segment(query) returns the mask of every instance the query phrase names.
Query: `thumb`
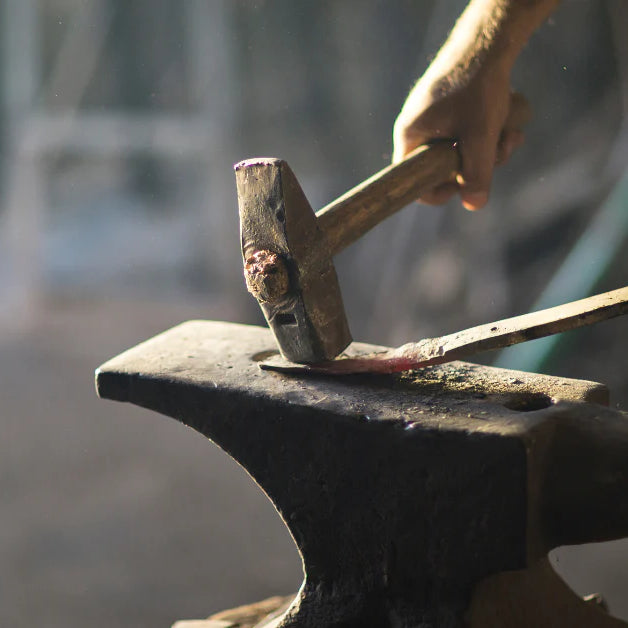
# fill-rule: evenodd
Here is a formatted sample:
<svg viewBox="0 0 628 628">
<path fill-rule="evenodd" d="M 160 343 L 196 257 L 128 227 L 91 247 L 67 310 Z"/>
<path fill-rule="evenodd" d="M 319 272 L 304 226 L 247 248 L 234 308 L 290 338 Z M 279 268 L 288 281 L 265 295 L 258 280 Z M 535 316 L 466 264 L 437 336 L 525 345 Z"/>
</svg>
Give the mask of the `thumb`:
<svg viewBox="0 0 628 628">
<path fill-rule="evenodd" d="M 497 144 L 488 134 L 474 133 L 460 140 L 460 148 L 462 159 L 462 168 L 457 180 L 460 187 L 460 195 L 465 209 L 476 210 L 484 206 L 488 200 L 491 182 L 496 158 Z"/>
</svg>

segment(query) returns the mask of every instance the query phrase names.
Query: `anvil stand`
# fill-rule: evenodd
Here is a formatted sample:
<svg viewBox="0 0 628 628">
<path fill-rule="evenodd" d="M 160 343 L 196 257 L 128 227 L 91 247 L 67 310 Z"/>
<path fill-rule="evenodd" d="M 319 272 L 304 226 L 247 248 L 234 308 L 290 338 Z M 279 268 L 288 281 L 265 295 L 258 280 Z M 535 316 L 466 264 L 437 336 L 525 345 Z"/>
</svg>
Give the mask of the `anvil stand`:
<svg viewBox="0 0 628 628">
<path fill-rule="evenodd" d="M 297 597 L 282 609 L 282 598 L 201 620 L 177 622 L 180 628 L 274 627 L 297 628 L 353 627 L 490 628 L 608 628 L 628 625 L 606 614 L 600 605 L 579 599 L 554 573 L 547 560 L 548 551 L 558 546 L 628 537 L 628 414 L 606 408 L 607 390 L 600 384 L 478 366 L 460 362 L 401 375 L 304 378 L 259 370 L 256 362 L 271 353 L 275 342 L 267 329 L 218 322 L 190 321 L 165 332 L 105 363 L 97 372 L 97 391 L 102 398 L 129 402 L 173 417 L 208 437 L 243 466 L 267 494 L 291 532 L 303 561 L 305 578 Z M 358 345 L 358 350 L 373 351 L 372 345 Z"/>
</svg>

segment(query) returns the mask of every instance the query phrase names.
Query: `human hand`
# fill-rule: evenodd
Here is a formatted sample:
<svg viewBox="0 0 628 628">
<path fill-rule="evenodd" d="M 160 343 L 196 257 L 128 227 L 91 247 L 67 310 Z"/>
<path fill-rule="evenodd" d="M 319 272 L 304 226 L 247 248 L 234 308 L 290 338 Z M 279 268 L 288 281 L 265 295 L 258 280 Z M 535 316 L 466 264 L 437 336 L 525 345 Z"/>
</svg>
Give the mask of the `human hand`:
<svg viewBox="0 0 628 628">
<path fill-rule="evenodd" d="M 422 196 L 420 201 L 429 204 L 442 204 L 458 192 L 463 204 L 469 211 L 484 207 L 488 199 L 494 166 L 507 162 L 514 150 L 524 142 L 524 135 L 521 128 L 529 116 L 529 106 L 523 95 L 511 92 L 509 73 L 498 66 L 487 64 L 477 68 L 461 68 L 436 60 L 412 90 L 395 122 L 393 134 L 394 145 L 393 162 L 397 162 L 418 146 L 438 138 L 456 138 L 461 156 L 461 170 L 454 181 L 442 184 Z"/>
</svg>

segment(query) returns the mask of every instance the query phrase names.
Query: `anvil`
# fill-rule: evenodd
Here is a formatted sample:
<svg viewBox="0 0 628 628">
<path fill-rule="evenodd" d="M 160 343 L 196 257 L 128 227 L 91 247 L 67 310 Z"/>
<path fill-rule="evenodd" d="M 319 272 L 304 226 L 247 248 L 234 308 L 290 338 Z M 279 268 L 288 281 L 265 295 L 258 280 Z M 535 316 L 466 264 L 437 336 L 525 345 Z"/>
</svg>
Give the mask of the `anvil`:
<svg viewBox="0 0 628 628">
<path fill-rule="evenodd" d="M 296 376 L 260 370 L 257 363 L 274 350 L 274 339 L 268 329 L 217 322 L 191 321 L 174 328 L 110 360 L 97 371 L 97 386 L 100 397 L 129 402 L 171 416 L 205 435 L 240 463 L 268 495 L 293 537 L 302 558 L 305 578 L 299 592 L 285 610 L 246 620 L 222 618 L 180 623 L 179 627 L 278 626 L 285 628 L 369 627 L 446 628 L 600 628 L 628 625 L 574 595 L 550 568 L 546 554 L 556 546 L 614 539 L 628 534 L 628 414 L 606 408 L 607 390 L 600 384 L 454 362 L 402 374 L 349 376 L 341 379 Z M 357 344 L 357 351 L 372 352 L 375 347 Z"/>
</svg>

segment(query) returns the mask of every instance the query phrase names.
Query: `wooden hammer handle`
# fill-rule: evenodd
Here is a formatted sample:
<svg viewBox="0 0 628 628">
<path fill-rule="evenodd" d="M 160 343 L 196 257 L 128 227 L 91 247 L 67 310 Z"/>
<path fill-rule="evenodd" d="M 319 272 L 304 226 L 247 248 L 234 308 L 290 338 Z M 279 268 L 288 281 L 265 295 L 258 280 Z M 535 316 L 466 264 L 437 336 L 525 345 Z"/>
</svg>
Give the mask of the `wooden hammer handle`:
<svg viewBox="0 0 628 628">
<path fill-rule="evenodd" d="M 319 227 L 329 243 L 331 254 L 335 255 L 358 239 L 382 221 L 418 198 L 425 191 L 453 179 L 460 168 L 460 157 L 453 141 L 440 141 L 433 144 L 421 146 L 400 163 L 388 166 L 323 208 L 316 214 Z"/>
<path fill-rule="evenodd" d="M 437 140 L 436 142 L 419 147 L 401 162 L 386 167 L 317 212 L 318 225 L 328 242 L 333 256 L 357 240 L 382 221 L 418 198 L 426 191 L 445 182 L 453 180 L 461 168 L 460 156 L 454 140 Z M 520 129 L 529 120 L 531 113 L 530 106 L 522 95 L 515 93 L 511 96 L 510 110 L 504 129 Z"/>
</svg>

